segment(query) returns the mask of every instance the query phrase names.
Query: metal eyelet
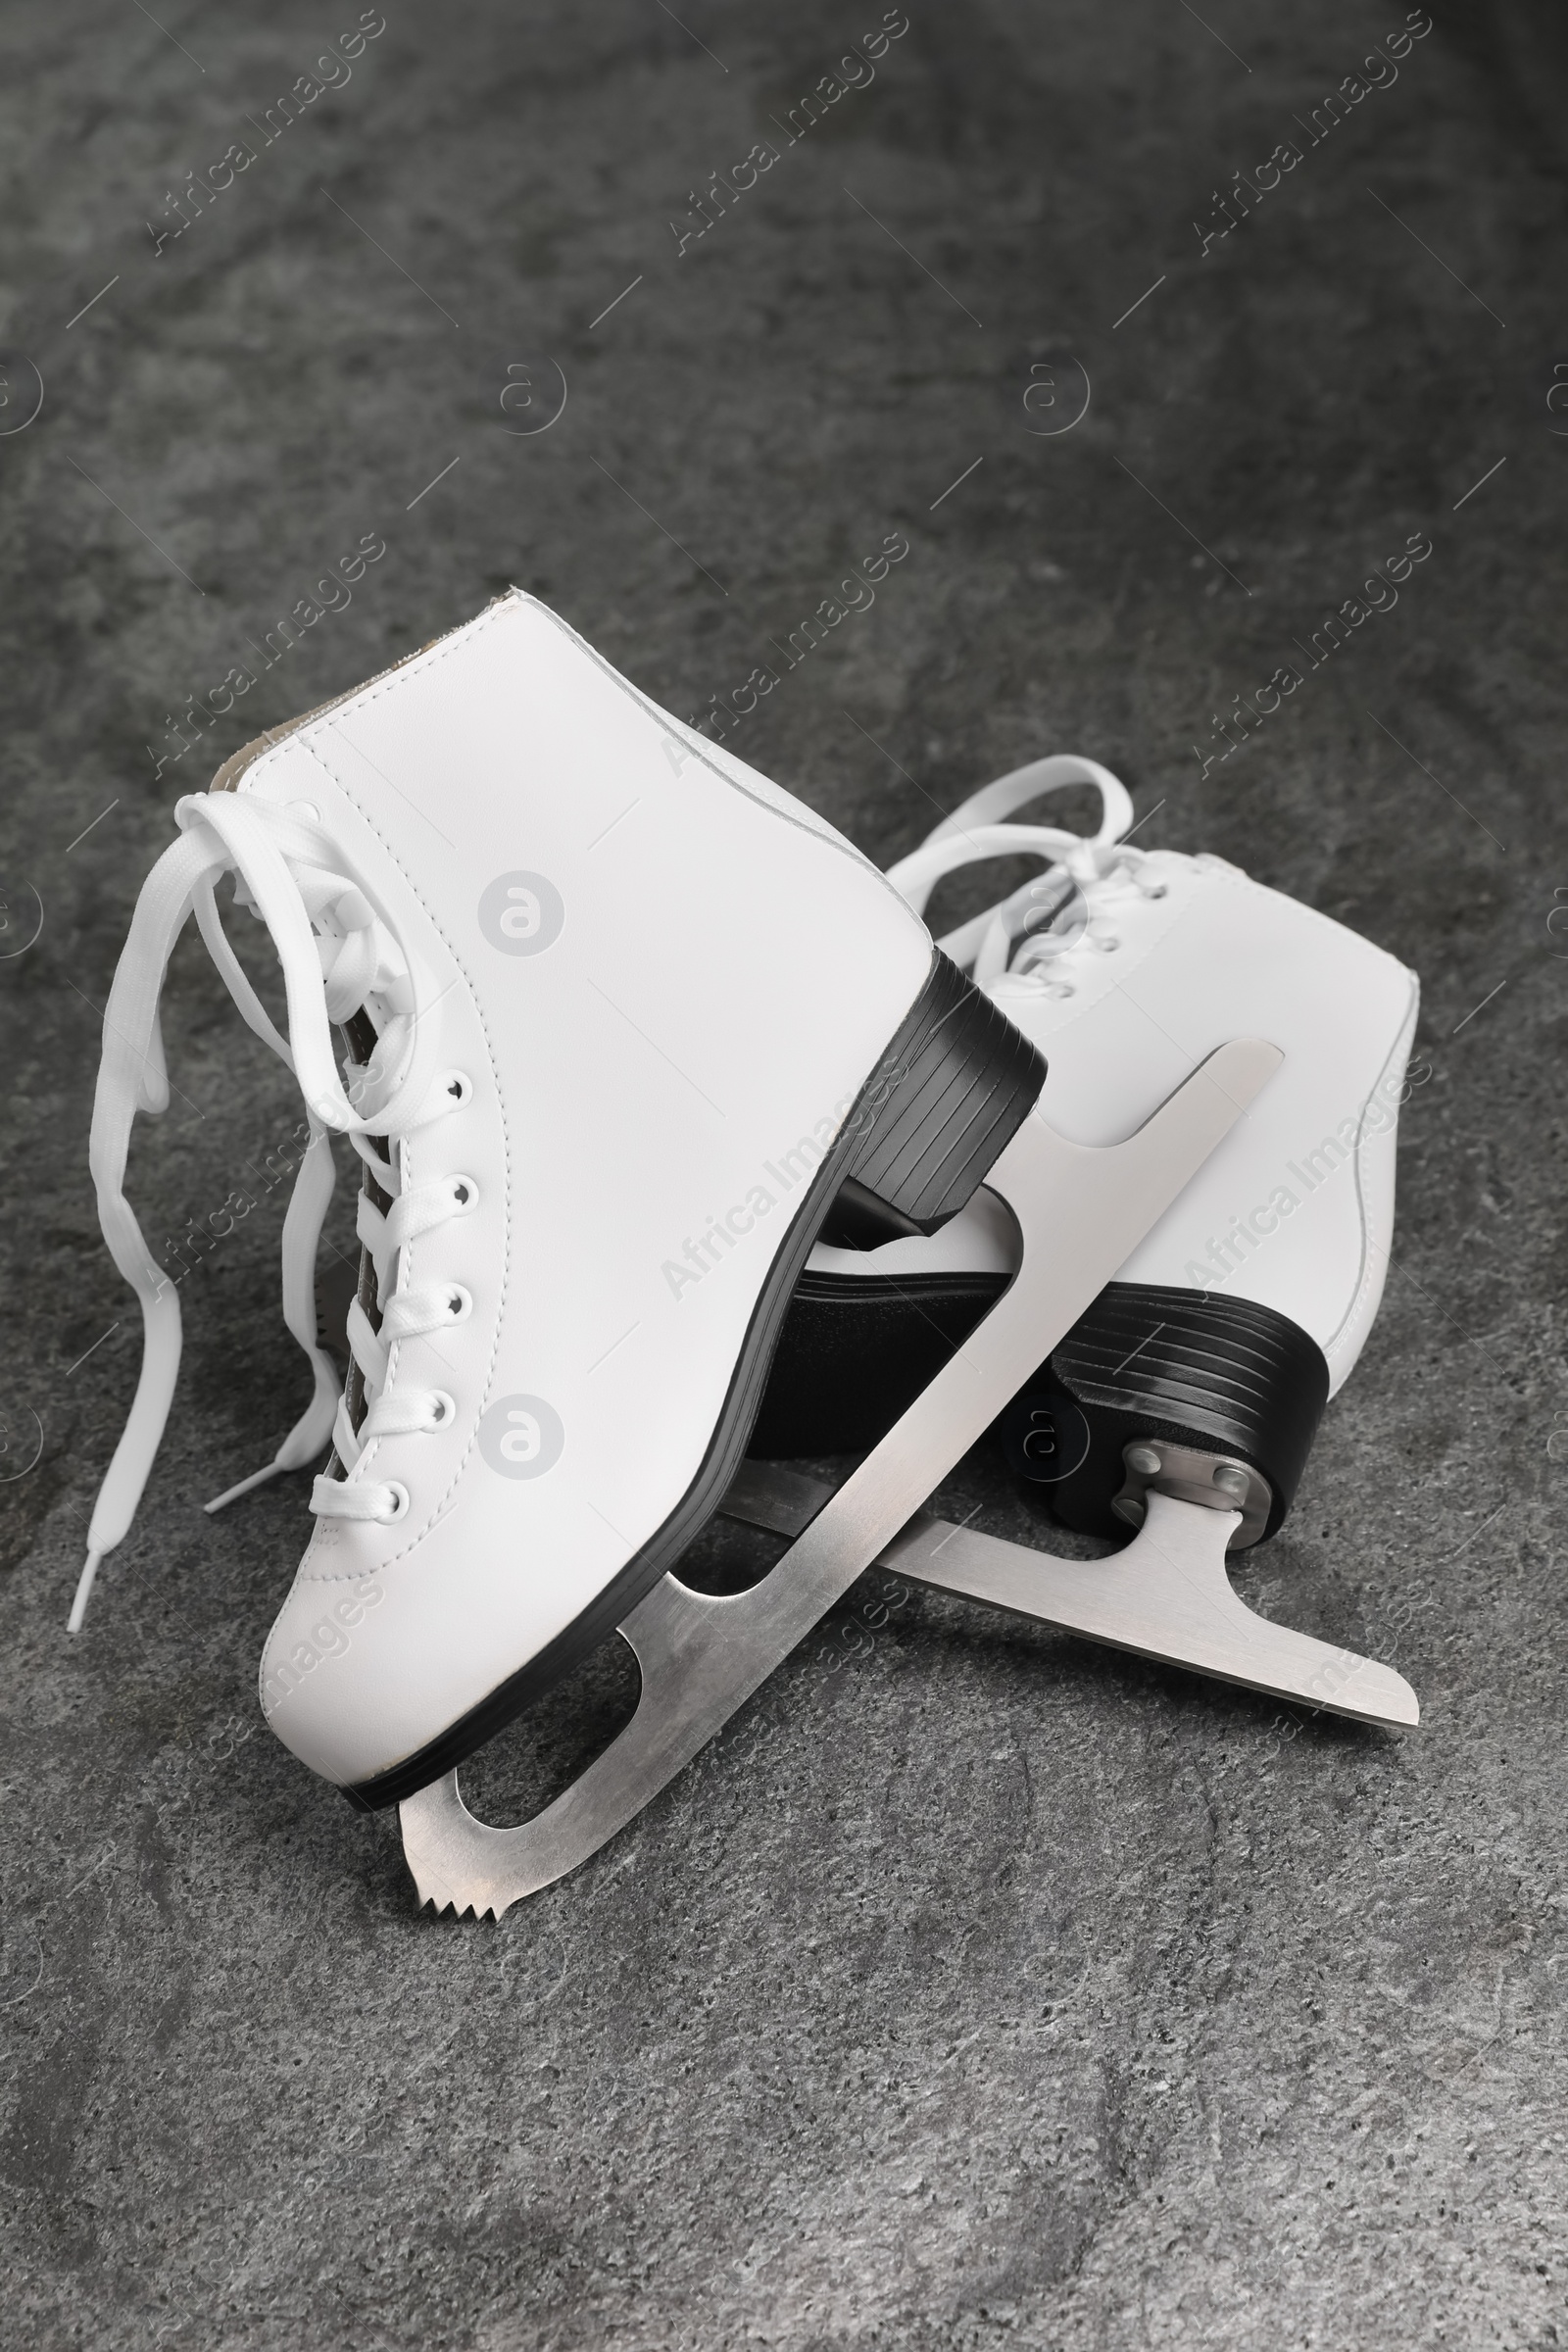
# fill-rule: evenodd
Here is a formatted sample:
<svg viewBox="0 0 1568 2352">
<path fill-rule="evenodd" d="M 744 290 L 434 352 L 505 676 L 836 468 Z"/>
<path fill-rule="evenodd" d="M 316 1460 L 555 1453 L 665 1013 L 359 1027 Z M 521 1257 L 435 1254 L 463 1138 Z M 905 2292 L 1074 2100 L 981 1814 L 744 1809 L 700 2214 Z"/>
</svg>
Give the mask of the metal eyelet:
<svg viewBox="0 0 1568 2352">
<path fill-rule="evenodd" d="M 474 1093 L 473 1083 L 466 1073 L 457 1068 L 442 1073 L 435 1082 L 434 1093 L 447 1098 L 453 1109 L 465 1107 L 472 1101 Z"/>
<path fill-rule="evenodd" d="M 471 1313 L 473 1304 L 472 1296 L 465 1287 L 459 1284 L 447 1286 L 447 1297 L 451 1323 L 456 1324 L 466 1320 Z"/>
<path fill-rule="evenodd" d="M 476 1181 L 466 1174 L 455 1174 L 449 1181 L 455 1205 L 459 1213 L 466 1215 L 477 1205 L 479 1193 Z"/>
</svg>

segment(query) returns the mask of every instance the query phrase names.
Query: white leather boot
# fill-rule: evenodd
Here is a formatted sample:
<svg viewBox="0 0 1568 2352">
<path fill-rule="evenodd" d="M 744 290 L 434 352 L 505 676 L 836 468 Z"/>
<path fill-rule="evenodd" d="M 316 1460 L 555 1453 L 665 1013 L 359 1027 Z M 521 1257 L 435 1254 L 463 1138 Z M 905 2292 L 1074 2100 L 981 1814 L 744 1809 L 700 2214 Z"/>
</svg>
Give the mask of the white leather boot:
<svg viewBox="0 0 1568 2352">
<path fill-rule="evenodd" d="M 1189 1494 L 1225 1460 L 1246 1505 L 1233 1549 L 1276 1531 L 1288 1508 L 1325 1403 L 1351 1371 L 1378 1309 L 1392 1244 L 1396 1118 L 1419 1000 L 1415 975 L 1356 934 L 1212 857 L 1143 851 L 1122 841 L 1133 808 L 1117 778 L 1092 761 L 1063 756 L 1034 763 L 974 795 L 889 875 L 922 912 L 940 876 L 972 861 L 1030 852 L 1048 860 L 1048 872 L 941 942 L 1044 1054 L 1050 1070 L 1041 1107 L 1063 1135 L 1102 1146 L 1127 1135 L 1216 1044 L 1247 1025 L 1282 1048 L 1285 1065 L 1050 1356 L 1002 1423 L 1012 1463 L 1068 1525 L 1108 1535 L 1143 1521 L 1147 1487 Z M 870 1446 L 1002 1290 L 1016 1260 L 1012 1220 L 983 1189 L 941 1232 L 854 1250 L 817 1245 L 792 1309 L 753 1450 L 800 1456 Z M 1043 793 L 1078 784 L 1099 787 L 1103 821 L 1093 839 L 1004 820 Z"/>
<path fill-rule="evenodd" d="M 129 1524 L 170 1402 L 179 1347 L 175 1292 L 152 1265 L 121 1187 L 133 1109 L 166 1102 L 156 1005 L 169 949 L 191 908 L 245 1017 L 294 1066 L 314 1129 L 352 1135 L 370 1174 L 359 1220 L 376 1282 L 350 1319 L 357 1377 L 338 1405 L 309 1320 L 309 1276 L 331 1175 L 325 1143 L 308 1154 L 285 1242 L 285 1304 L 316 1368 L 317 1397 L 273 1466 L 289 1467 L 335 1435 L 335 1463 L 314 1486 L 315 1533 L 261 1664 L 263 1701 L 273 1730 L 315 1769 L 372 1803 L 392 1801 L 447 1768 L 564 1671 L 654 1585 L 714 1508 L 743 1453 L 788 1298 L 810 1245 L 847 1178 L 914 1225 L 937 1225 L 961 1204 L 1024 1117 L 1041 1082 L 1039 1056 L 933 947 L 919 917 L 867 860 L 800 803 L 662 715 L 543 607 L 516 593 L 387 674 L 229 763 L 214 792 L 179 804 L 182 834 L 146 884 L 109 1006 L 92 1149 L 106 1236 L 146 1310 L 149 1345 L 136 1405 L 98 1504 L 75 1623 L 98 1560 Z M 289 1038 L 278 1037 L 224 941 L 212 891 L 226 870 L 270 931 L 288 989 Z M 368 1059 L 339 1076 L 328 1023 L 355 1022 Z"/>
</svg>

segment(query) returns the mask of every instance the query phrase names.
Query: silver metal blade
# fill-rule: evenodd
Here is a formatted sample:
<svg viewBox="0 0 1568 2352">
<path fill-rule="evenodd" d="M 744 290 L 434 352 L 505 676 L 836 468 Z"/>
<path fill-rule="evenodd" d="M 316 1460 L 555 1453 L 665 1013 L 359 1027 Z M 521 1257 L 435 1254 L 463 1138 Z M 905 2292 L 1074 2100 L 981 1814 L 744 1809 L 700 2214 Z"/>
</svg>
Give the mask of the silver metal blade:
<svg viewBox="0 0 1568 2352">
<path fill-rule="evenodd" d="M 1102 1150 L 1071 1144 L 1033 1110 L 988 1171 L 986 1185 L 1008 1201 L 1023 1239 L 1019 1272 L 985 1319 L 756 1588 L 728 1598 L 698 1595 L 666 1574 L 618 1628 L 637 1655 L 644 1687 L 632 1721 L 561 1796 L 530 1821 L 505 1829 L 479 1824 L 464 1806 L 454 1772 L 400 1807 L 405 1851 L 422 1901 L 500 1917 L 510 1904 L 576 1868 L 648 1803 L 722 1726 L 882 1551 L 1083 1312 L 1227 1133 L 1284 1057 L 1274 1046 L 1250 1038 L 1220 1047 L 1135 1135 Z"/>
<path fill-rule="evenodd" d="M 1410 1686 L 1393 1669 L 1275 1624 L 1247 1607 L 1229 1585 L 1225 1549 L 1241 1514 L 1210 1509 L 1152 1491 L 1146 1523 L 1124 1551 L 1100 1561 L 1074 1561 L 918 1513 L 880 1554 L 876 1564 L 921 1583 L 1123 1649 L 1362 1722 L 1401 1728 L 1419 1724 L 1419 1703 Z M 831 1488 L 771 1464 L 748 1461 L 726 1494 L 724 1514 L 783 1534 L 793 1534 L 815 1515 Z"/>
</svg>

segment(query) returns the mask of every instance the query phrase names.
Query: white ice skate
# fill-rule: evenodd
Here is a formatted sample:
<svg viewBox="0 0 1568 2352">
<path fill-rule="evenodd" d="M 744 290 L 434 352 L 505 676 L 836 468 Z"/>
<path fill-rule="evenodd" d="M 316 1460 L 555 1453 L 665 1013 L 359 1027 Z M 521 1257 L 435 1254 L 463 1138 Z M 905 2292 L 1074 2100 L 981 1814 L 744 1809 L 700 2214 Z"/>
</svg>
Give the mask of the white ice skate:
<svg viewBox="0 0 1568 2352">
<path fill-rule="evenodd" d="M 315 1401 L 270 1467 L 297 1465 L 333 1435 L 335 1458 L 311 1494 L 318 1527 L 263 1656 L 263 1706 L 286 1744 L 364 1806 L 415 1799 L 493 1733 L 618 1624 L 655 1667 L 629 1730 L 538 1823 L 498 1836 L 527 1847 L 508 1883 L 451 1839 L 420 1882 L 443 1899 L 491 1908 L 573 1866 L 649 1800 L 868 1565 L 1088 1305 L 1274 1071 L 1279 1051 L 1258 1039 L 1226 1040 L 1125 1143 L 1086 1148 L 1030 1114 L 1044 1072 L 1038 1053 L 950 962 L 886 878 L 803 805 L 656 710 L 543 607 L 515 593 L 381 678 L 241 755 L 177 811 L 183 834 L 145 884 L 108 1010 L 91 1153 L 106 1238 L 143 1305 L 147 1345 L 138 1396 L 95 1510 L 74 1626 L 100 1561 L 129 1526 L 170 1407 L 180 1346 L 174 1288 L 153 1265 L 122 1188 L 133 1112 L 168 1103 L 156 1010 L 169 951 L 191 910 L 246 1021 L 292 1065 L 316 1135 L 348 1133 L 368 1169 L 359 1226 L 375 1277 L 349 1319 L 355 1371 L 341 1403 L 316 1338 L 310 1277 L 331 1177 L 326 1144 L 308 1153 L 284 1236 L 284 1308 L 316 1370 Z M 840 1194 L 923 1231 L 944 1223 L 986 1178 L 1018 1219 L 1019 1270 L 961 1355 L 944 1367 L 757 1589 L 728 1602 L 702 1600 L 667 1575 L 741 1465 L 774 1342 L 805 1258 Z M 213 889 L 226 870 L 271 934 L 286 983 L 289 1036 L 277 1033 L 224 939 Z M 328 1023 L 347 1023 L 367 1056 L 339 1077 Z"/>
<path fill-rule="evenodd" d="M 940 1583 L 997 1600 L 994 1577 L 1010 1576 L 1015 1605 L 1109 1642 L 1370 1721 L 1413 1724 L 1419 1710 L 1402 1677 L 1262 1621 L 1233 1596 L 1224 1557 L 1277 1531 L 1291 1502 L 1324 1405 L 1354 1365 L 1380 1302 L 1392 1235 L 1396 1114 L 1417 1009 L 1416 976 L 1345 927 L 1254 882 L 1222 860 L 1122 845 L 1133 808 L 1117 778 L 1091 761 L 1057 757 L 1002 779 L 963 806 L 889 876 L 922 911 L 939 877 L 958 866 L 1020 849 L 1053 860 L 1048 873 L 942 942 L 1048 1057 L 1043 1111 L 1074 1142 L 1102 1146 L 1129 1130 L 1245 1016 L 1285 1051 L 1283 1069 L 1039 1369 L 1001 1421 L 1010 1460 L 1068 1526 L 1103 1535 L 1143 1531 L 1114 1561 L 1074 1564 L 940 1527 L 909 1531 L 895 1552 L 903 1574 L 934 1562 Z M 806 1456 L 869 1447 L 1000 1295 L 1016 1260 L 1011 1219 L 983 1188 L 938 1234 L 880 1241 L 868 1212 L 859 1250 L 817 1245 L 796 1294 L 752 1446 L 763 1456 Z M 1076 784 L 1099 787 L 1103 820 L 1094 840 L 1003 821 L 1040 794 Z M 786 1533 L 812 1489 L 755 1461 L 725 1507 Z"/>
</svg>

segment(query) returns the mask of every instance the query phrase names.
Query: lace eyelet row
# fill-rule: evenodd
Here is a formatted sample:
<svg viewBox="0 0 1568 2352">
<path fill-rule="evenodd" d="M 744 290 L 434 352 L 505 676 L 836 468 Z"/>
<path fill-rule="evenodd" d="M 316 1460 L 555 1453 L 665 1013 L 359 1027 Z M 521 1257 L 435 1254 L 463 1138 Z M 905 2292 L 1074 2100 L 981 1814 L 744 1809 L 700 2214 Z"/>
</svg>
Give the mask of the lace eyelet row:
<svg viewBox="0 0 1568 2352">
<path fill-rule="evenodd" d="M 418 1287 L 427 1301 L 418 1307 L 410 1299 L 414 1328 L 401 1329 L 394 1311 L 396 1300 L 409 1295 L 395 1292 L 387 1303 L 391 1340 L 416 1338 L 427 1328 L 452 1329 L 467 1321 L 473 1310 L 473 1295 L 462 1283 L 434 1283 Z M 377 1432 L 372 1419 L 368 1440 L 404 1433 L 442 1434 L 457 1426 L 458 1404 L 450 1393 L 439 1389 L 408 1396 L 405 1410 L 416 1417 L 384 1432 Z M 362 1491 L 373 1523 L 391 1528 L 408 1516 L 414 1506 L 408 1490 L 399 1480 L 369 1481 Z M 452 1218 L 468 1216 L 478 1207 L 481 1191 L 475 1178 L 460 1170 L 443 1180 L 433 1191 L 436 1200 L 446 1198 L 429 1232 Z M 471 1079 L 461 1069 L 448 1069 L 434 1081 L 434 1093 L 447 1098 L 441 1112 L 467 1107 L 475 1093 Z M 433 1328 L 428 1320 L 444 1300 L 445 1317 Z"/>
</svg>

